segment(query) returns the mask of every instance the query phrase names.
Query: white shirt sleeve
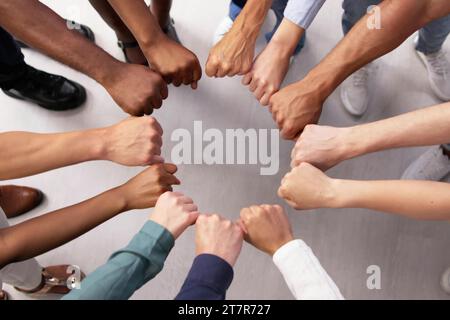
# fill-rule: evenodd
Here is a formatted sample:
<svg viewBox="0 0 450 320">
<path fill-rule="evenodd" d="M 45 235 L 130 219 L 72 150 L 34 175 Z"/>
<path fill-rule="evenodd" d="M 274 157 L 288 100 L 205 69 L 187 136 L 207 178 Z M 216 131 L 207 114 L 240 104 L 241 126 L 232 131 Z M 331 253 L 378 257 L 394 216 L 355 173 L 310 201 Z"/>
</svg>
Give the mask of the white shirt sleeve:
<svg viewBox="0 0 450 320">
<path fill-rule="evenodd" d="M 288 286 L 296 299 L 301 300 L 343 300 L 344 298 L 334 282 L 323 268 L 311 249 L 301 240 L 295 240 L 286 244 L 277 251 L 272 258 L 274 262 L 282 274 Z"/>
<path fill-rule="evenodd" d="M 326 0 L 289 0 L 286 8 L 284 14 L 285 18 L 298 25 L 306 30 L 311 24 L 322 7 Z"/>
</svg>

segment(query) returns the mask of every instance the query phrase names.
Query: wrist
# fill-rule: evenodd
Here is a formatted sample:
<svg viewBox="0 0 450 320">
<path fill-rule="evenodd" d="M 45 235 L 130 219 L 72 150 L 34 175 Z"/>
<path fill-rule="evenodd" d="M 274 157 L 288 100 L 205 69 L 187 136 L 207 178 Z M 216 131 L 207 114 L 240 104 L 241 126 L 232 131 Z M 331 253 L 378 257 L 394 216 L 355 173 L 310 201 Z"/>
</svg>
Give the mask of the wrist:
<svg viewBox="0 0 450 320">
<path fill-rule="evenodd" d="M 356 191 L 353 187 L 353 182 L 350 180 L 336 179 L 332 179 L 331 183 L 333 192 L 333 197 L 327 202 L 326 207 L 327 208 L 339 209 L 346 208 L 351 208 L 355 205 L 353 204 L 355 195 L 356 195 Z"/>
<path fill-rule="evenodd" d="M 117 81 L 117 80 L 121 78 L 120 72 L 121 72 L 124 65 L 126 64 L 113 58 L 111 59 L 107 59 L 107 61 L 100 62 L 93 72 L 92 78 L 94 79 L 105 88 L 107 89 L 113 86 Z"/>
<path fill-rule="evenodd" d="M 107 191 L 108 194 L 111 195 L 110 200 L 114 205 L 116 208 L 118 213 L 126 212 L 132 209 L 129 206 L 127 198 L 125 195 L 126 194 L 124 191 L 123 186 L 120 186 Z"/>
<path fill-rule="evenodd" d="M 364 138 L 360 129 L 360 126 L 353 126 L 355 127 L 341 128 L 341 132 L 339 141 L 339 145 L 342 147 L 341 157 L 340 161 L 348 160 L 359 156 L 366 153 L 367 147 L 367 143 L 368 139 Z"/>
<path fill-rule="evenodd" d="M 277 243 L 278 244 L 268 250 L 267 253 L 271 256 L 273 257 L 276 253 L 276 252 L 287 244 L 294 240 L 294 239 L 293 235 L 290 235 L 290 236 Z"/>
<path fill-rule="evenodd" d="M 99 129 L 90 130 L 86 132 L 86 137 L 85 141 L 89 144 L 89 151 L 88 151 L 91 160 L 109 160 L 107 156 L 107 129 L 103 128 Z"/>
<path fill-rule="evenodd" d="M 297 47 L 300 40 L 304 34 L 305 30 L 285 18 L 277 30 L 270 42 L 268 46 L 273 46 L 285 59 L 287 56 L 288 60 L 294 53 Z"/>
</svg>

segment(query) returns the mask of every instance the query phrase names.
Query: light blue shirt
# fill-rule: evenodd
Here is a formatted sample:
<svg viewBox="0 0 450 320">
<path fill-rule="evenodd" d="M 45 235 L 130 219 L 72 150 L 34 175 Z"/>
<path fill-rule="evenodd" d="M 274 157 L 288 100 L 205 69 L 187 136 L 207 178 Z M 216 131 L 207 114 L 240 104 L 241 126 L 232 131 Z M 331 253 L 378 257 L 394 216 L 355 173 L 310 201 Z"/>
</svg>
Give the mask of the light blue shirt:
<svg viewBox="0 0 450 320">
<path fill-rule="evenodd" d="M 306 30 L 311 24 L 322 7 L 326 0 L 289 0 L 284 13 L 285 18 Z"/>
</svg>

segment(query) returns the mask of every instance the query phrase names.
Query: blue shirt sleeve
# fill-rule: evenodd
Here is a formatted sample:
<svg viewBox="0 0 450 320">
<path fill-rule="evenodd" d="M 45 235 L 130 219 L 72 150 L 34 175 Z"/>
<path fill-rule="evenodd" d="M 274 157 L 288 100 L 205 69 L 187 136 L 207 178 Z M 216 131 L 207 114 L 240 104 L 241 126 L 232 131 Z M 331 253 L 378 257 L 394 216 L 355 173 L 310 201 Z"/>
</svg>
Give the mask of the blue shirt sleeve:
<svg viewBox="0 0 450 320">
<path fill-rule="evenodd" d="M 326 0 L 289 0 L 284 13 L 285 18 L 305 29 L 308 29 L 311 24 L 317 15 Z"/>
<path fill-rule="evenodd" d="M 162 269 L 165 261 L 174 244 L 173 236 L 162 226 L 152 221 L 148 221 L 127 247 L 114 253 L 106 264 L 100 267 L 82 281 L 80 289 L 75 289 L 70 293 L 62 298 L 64 300 L 122 300 L 129 299 L 135 291 L 157 275 Z"/>
<path fill-rule="evenodd" d="M 196 257 L 189 273 L 180 291 L 175 300 L 225 300 L 226 292 L 231 284 L 234 276 L 233 269 L 226 261 L 214 255 L 204 254 Z"/>
</svg>

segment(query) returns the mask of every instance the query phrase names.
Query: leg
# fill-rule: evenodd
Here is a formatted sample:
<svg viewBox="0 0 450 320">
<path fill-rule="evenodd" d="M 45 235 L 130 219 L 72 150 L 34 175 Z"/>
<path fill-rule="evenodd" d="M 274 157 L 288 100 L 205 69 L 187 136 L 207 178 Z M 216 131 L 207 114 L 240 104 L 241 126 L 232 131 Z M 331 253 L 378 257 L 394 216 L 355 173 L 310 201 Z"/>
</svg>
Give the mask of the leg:
<svg viewBox="0 0 450 320">
<path fill-rule="evenodd" d="M 5 89 L 9 89 L 22 77 L 26 70 L 26 66 L 23 55 L 19 47 L 10 34 L 0 27 L 0 88 Z"/>
<path fill-rule="evenodd" d="M 91 4 L 99 14 L 102 18 L 113 30 L 116 34 L 118 40 L 124 43 L 136 43 L 136 39 L 128 28 L 123 22 L 119 16 L 107 1 L 103 0 L 89 0 Z M 147 61 L 140 48 L 136 45 L 135 47 L 124 48 L 124 53 L 127 59 L 130 63 L 141 64 L 146 64 Z"/>
<path fill-rule="evenodd" d="M 167 28 L 170 23 L 170 12 L 172 5 L 172 0 L 152 0 L 151 5 L 151 10 L 153 14 L 158 21 L 158 22 L 162 29 L 163 29 Z"/>
<path fill-rule="evenodd" d="M 342 6 L 344 10 L 342 21 L 342 27 L 345 36 L 349 32 L 352 27 L 366 14 L 369 7 L 373 5 L 378 5 L 382 0 L 344 0 Z"/>
<path fill-rule="evenodd" d="M 419 31 L 419 35 L 418 42 L 416 48 L 419 51 L 427 55 L 435 53 L 441 50 L 442 46 L 450 32 L 450 15 L 434 21 L 430 23 L 423 28 Z"/>
</svg>

